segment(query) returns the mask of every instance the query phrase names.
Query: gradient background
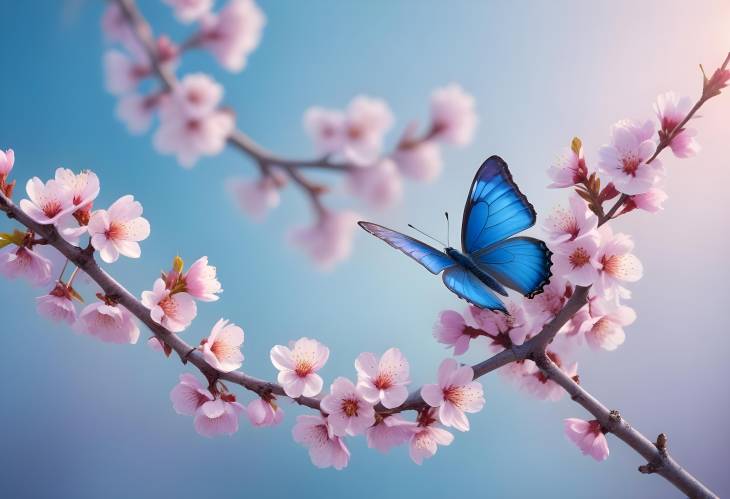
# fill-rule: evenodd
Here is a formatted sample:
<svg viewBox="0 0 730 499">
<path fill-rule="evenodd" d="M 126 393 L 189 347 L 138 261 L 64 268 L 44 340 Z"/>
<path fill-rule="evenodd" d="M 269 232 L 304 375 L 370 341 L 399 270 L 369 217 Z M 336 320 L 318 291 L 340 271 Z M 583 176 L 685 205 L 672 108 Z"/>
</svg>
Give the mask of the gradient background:
<svg viewBox="0 0 730 499">
<path fill-rule="evenodd" d="M 237 124 L 268 148 L 293 155 L 312 154 L 300 125 L 302 113 L 311 104 L 341 107 L 358 92 L 387 98 L 398 118 L 398 130 L 413 118 L 425 121 L 430 90 L 455 80 L 476 96 L 481 123 L 471 147 L 446 150 L 444 174 L 433 184 L 408 184 L 405 202 L 390 211 L 367 216 L 397 228 L 413 222 L 442 235 L 442 211 L 460 212 L 474 169 L 489 154 L 500 153 L 541 215 L 568 194 L 547 189 L 546 167 L 575 134 L 583 138 L 590 164 L 616 119 L 650 117 L 655 96 L 666 89 L 697 96 L 700 79 L 697 63 L 715 68 L 730 47 L 730 5 L 727 1 L 509 2 L 280 2 L 260 1 L 269 20 L 260 46 L 241 75 L 222 74 L 205 54 L 191 56 L 181 70 L 210 70 L 226 87 L 225 102 L 238 110 Z M 39 292 L 23 283 L 7 282 L 0 287 L 3 346 L 0 386 L 4 394 L 0 416 L 0 491 L 7 498 L 252 497 L 528 497 L 678 497 L 666 481 L 635 472 L 642 460 L 610 435 L 611 457 L 602 465 L 581 456 L 562 434 L 562 418 L 588 416 L 569 400 L 548 404 L 528 398 L 494 374 L 483 379 L 488 405 L 471 419 L 473 429 L 420 467 L 411 463 L 403 447 L 386 456 L 367 450 L 363 439 L 350 439 L 351 465 L 343 472 L 316 469 L 289 434 L 297 408 L 285 403 L 286 421 L 279 428 L 255 430 L 244 421 L 235 437 L 209 440 L 195 434 L 191 419 L 174 414 L 167 396 L 182 369 L 173 359 L 165 361 L 143 345 L 115 347 L 81 337 L 35 316 L 33 299 Z M 287 190 L 281 207 L 261 226 L 238 215 L 222 186 L 226 177 L 254 173 L 250 162 L 231 150 L 188 171 L 153 151 L 149 137 L 131 137 L 113 116 L 114 99 L 102 90 L 100 2 L 2 1 L 0 146 L 16 149 L 15 177 L 50 176 L 57 166 L 94 169 L 102 180 L 101 207 L 130 192 L 142 202 L 153 229 L 140 261 L 120 260 L 111 271 L 135 294 L 147 289 L 177 251 L 189 261 L 207 253 L 226 290 L 219 302 L 200 305 L 198 319 L 184 337 L 195 343 L 220 316 L 231 319 L 246 329 L 245 370 L 261 377 L 275 376 L 267 356 L 271 346 L 306 334 L 332 347 L 324 378 L 354 374 L 352 363 L 358 352 L 400 347 L 410 359 L 414 383 L 430 382 L 445 351 L 430 336 L 438 310 L 464 306 L 431 275 L 375 240 L 358 233 L 352 257 L 332 273 L 320 273 L 284 243 L 285 228 L 308 221 L 307 204 L 297 191 Z M 728 206 L 727 199 L 730 95 L 709 103 L 696 123 L 704 149 L 698 157 L 683 162 L 666 155 L 669 200 L 660 216 L 637 213 L 613 225 L 633 235 L 646 277 L 632 287 L 638 321 L 628 329 L 626 344 L 615 353 L 583 353 L 580 363 L 583 385 L 650 437 L 667 431 L 674 456 L 721 496 L 730 494 L 728 355 Z M 183 33 L 159 1 L 144 1 L 141 6 L 157 28 L 180 39 Z M 474 348 L 465 360 L 483 359 L 484 345 Z"/>
</svg>

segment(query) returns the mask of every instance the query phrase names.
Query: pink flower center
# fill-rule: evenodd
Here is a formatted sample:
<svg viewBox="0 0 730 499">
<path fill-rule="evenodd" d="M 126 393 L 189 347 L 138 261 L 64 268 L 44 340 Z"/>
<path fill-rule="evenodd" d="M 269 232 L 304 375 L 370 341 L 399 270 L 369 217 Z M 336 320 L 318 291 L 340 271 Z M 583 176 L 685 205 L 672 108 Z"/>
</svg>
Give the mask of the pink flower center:
<svg viewBox="0 0 730 499">
<path fill-rule="evenodd" d="M 357 399 L 352 398 L 342 399 L 341 405 L 341 409 L 344 414 L 349 417 L 357 417 L 359 408 L 359 403 Z"/>
<path fill-rule="evenodd" d="M 50 200 L 43 205 L 42 209 L 44 213 L 48 218 L 52 218 L 59 214 L 62 210 L 60 202 L 56 200 Z"/>
<path fill-rule="evenodd" d="M 621 260 L 620 256 L 614 255 L 606 255 L 602 257 L 601 262 L 603 267 L 603 271 L 611 275 L 617 275 L 621 268 Z"/>
<path fill-rule="evenodd" d="M 313 372 L 313 366 L 311 362 L 307 360 L 299 359 L 295 366 L 295 373 L 300 377 L 305 377 Z"/>
<path fill-rule="evenodd" d="M 105 237 L 109 240 L 116 240 L 123 239 L 125 233 L 123 225 L 111 221 L 109 228 L 105 232 Z"/>
<path fill-rule="evenodd" d="M 386 373 L 379 373 L 375 379 L 373 383 L 375 387 L 381 390 L 385 390 L 393 386 L 393 381 L 391 375 Z"/>
<path fill-rule="evenodd" d="M 569 257 L 569 261 L 573 269 L 579 268 L 589 263 L 590 259 L 590 256 L 586 250 L 582 247 L 578 247 L 571 253 Z"/>
<path fill-rule="evenodd" d="M 199 104 L 203 101 L 203 97 L 199 91 L 195 90 L 189 90 L 187 93 L 187 99 L 190 103 L 195 104 Z"/>
<path fill-rule="evenodd" d="M 172 296 L 168 295 L 158 302 L 158 306 L 160 306 L 164 313 L 168 317 L 175 317 L 177 310 L 177 305 L 175 301 Z"/>
<path fill-rule="evenodd" d="M 186 122 L 186 127 L 187 131 L 192 132 L 196 132 L 200 130 L 201 126 L 200 121 L 195 119 L 191 119 Z"/>
<path fill-rule="evenodd" d="M 354 125 L 347 128 L 347 135 L 349 139 L 353 140 L 357 140 L 361 138 L 364 134 L 362 128 L 356 125 Z"/>
<path fill-rule="evenodd" d="M 226 343 L 218 341 L 214 341 L 210 348 L 211 351 L 218 359 L 230 357 L 235 351 L 234 347 Z"/>
<path fill-rule="evenodd" d="M 626 156 L 622 158 L 622 171 L 628 175 L 635 176 L 639 166 L 641 162 L 635 155 L 631 154 Z"/>
<path fill-rule="evenodd" d="M 464 400 L 464 394 L 461 388 L 463 387 L 451 385 L 443 389 L 443 398 L 447 401 L 458 407 Z"/>
</svg>

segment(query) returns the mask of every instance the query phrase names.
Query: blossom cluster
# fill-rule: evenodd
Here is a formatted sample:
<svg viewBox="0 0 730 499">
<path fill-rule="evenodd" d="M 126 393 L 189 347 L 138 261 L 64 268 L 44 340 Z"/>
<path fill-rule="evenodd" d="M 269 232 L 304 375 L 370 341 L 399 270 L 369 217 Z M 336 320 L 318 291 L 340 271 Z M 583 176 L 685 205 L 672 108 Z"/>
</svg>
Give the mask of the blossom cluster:
<svg viewBox="0 0 730 499">
<path fill-rule="evenodd" d="M 106 89 L 119 98 L 116 113 L 132 133 L 146 133 L 157 117 L 159 124 L 152 140 L 159 153 L 175 155 L 182 167 L 193 167 L 202 156 L 217 156 L 229 141 L 236 142 L 235 113 L 223 106 L 224 88 L 207 73 L 189 73 L 177 80 L 175 73 L 186 51 L 199 48 L 212 54 L 224 69 L 235 72 L 243 70 L 248 57 L 260 43 L 266 17 L 253 0 L 230 0 L 217 12 L 213 12 L 214 2 L 210 0 L 165 0 L 181 23 L 194 26 L 193 35 L 178 45 L 167 36 L 149 40 L 151 47 L 140 42 L 139 27 L 130 21 L 117 3 L 110 3 L 101 22 L 107 40 L 116 45 L 104 54 Z M 356 95 L 343 110 L 313 106 L 304 112 L 303 125 L 321 159 L 321 165 L 344 176 L 344 191 L 373 208 L 388 207 L 402 197 L 404 177 L 419 181 L 432 181 L 442 169 L 441 144 L 464 146 L 472 140 L 477 123 L 474 99 L 457 84 L 453 83 L 435 90 L 431 96 L 429 124 L 420 133 L 415 122 L 408 126 L 390 152 L 384 152 L 385 136 L 393 127 L 395 118 L 388 104 L 382 99 L 364 95 Z M 281 163 L 270 157 L 248 152 L 261 168 L 258 178 L 234 177 L 226 183 L 236 203 L 245 214 L 258 221 L 280 203 L 280 192 L 289 179 L 302 187 L 312 200 L 316 219 L 309 225 L 291 229 L 288 240 L 302 251 L 320 268 L 330 268 L 349 256 L 355 231 L 351 222 L 359 216 L 350 210 L 337 211 L 324 207 L 320 198 L 329 188 L 315 184 L 292 170 L 297 168 L 296 162 Z"/>
</svg>

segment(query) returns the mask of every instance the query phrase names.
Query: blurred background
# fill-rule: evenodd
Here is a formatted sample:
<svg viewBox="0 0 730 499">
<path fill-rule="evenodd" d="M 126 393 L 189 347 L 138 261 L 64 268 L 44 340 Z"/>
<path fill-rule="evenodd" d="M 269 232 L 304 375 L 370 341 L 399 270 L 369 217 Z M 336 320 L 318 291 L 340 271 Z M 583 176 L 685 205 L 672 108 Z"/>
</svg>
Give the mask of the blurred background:
<svg viewBox="0 0 730 499">
<path fill-rule="evenodd" d="M 520 187 L 543 216 L 569 193 L 547 189 L 546 167 L 575 134 L 583 139 L 588 163 L 595 166 L 597 149 L 608 140 L 609 125 L 622 118 L 649 119 L 656 94 L 670 89 L 695 97 L 700 90 L 699 62 L 714 70 L 730 48 L 730 4 L 725 1 L 508 2 L 258 1 L 268 20 L 262 43 L 241 75 L 224 74 L 207 55 L 188 56 L 181 71 L 206 70 L 226 86 L 225 103 L 237 109 L 237 125 L 266 147 L 288 155 L 308 156 L 314 153 L 301 127 L 301 114 L 312 104 L 341 108 L 358 92 L 388 100 L 402 129 L 413 117 L 426 123 L 430 90 L 455 80 L 476 97 L 481 122 L 471 147 L 446 150 L 444 173 L 433 184 L 407 184 L 405 200 L 394 209 L 366 216 L 397 229 L 411 222 L 441 236 L 444 210 L 460 213 L 474 170 L 486 156 L 497 153 L 507 160 Z M 105 345 L 39 318 L 33 309 L 37 290 L 15 280 L 1 284 L 3 353 L 0 363 L 0 387 L 5 395 L 0 414 L 0 489 L 6 498 L 238 497 L 461 497 L 673 497 L 679 494 L 661 478 L 636 472 L 643 460 L 609 435 L 610 459 L 600 464 L 582 455 L 562 434 L 562 418 L 589 416 L 568 399 L 552 404 L 531 399 L 494 374 L 483 379 L 488 406 L 471 420 L 473 428 L 420 467 L 411 462 L 404 446 L 384 456 L 367 449 L 363 438 L 350 439 L 351 463 L 345 471 L 317 470 L 289 433 L 299 409 L 284 401 L 285 423 L 259 431 L 244 421 L 233 438 L 205 439 L 194 432 L 191 418 L 175 415 L 167 395 L 185 367 L 145 347 Z M 358 233 L 352 257 L 329 274 L 320 272 L 284 242 L 287 226 L 308 221 L 306 201 L 297 190 L 286 190 L 280 207 L 261 225 L 242 217 L 223 188 L 228 176 L 256 173 L 249 161 L 230 149 L 188 171 L 153 151 L 150 136 L 132 137 L 114 117 L 115 99 L 103 90 L 101 59 L 104 47 L 99 25 L 104 2 L 2 1 L 0 147 L 16 149 L 15 175 L 21 185 L 31 176 L 50 177 L 57 166 L 97 171 L 103 185 L 98 207 L 132 192 L 142 203 L 153 228 L 139 261 L 123 258 L 110 269 L 135 295 L 148 288 L 177 252 L 189 262 L 207 254 L 225 288 L 221 301 L 200 305 L 198 319 L 183 336 L 195 344 L 221 316 L 245 328 L 245 371 L 260 377 L 276 377 L 268 355 L 270 347 L 304 335 L 324 341 L 333 351 L 323 377 L 354 376 L 353 362 L 358 353 L 397 346 L 410 358 L 413 383 L 430 382 L 445 351 L 430 335 L 439 310 L 464 307 L 435 277 L 367 235 Z M 696 158 L 680 161 L 665 153 L 667 208 L 657 216 L 637 212 L 613 225 L 632 235 L 645 268 L 644 278 L 631 287 L 638 321 L 627 329 L 627 342 L 614 353 L 583 353 L 578 361 L 583 386 L 651 438 L 666 431 L 674 457 L 721 496 L 730 494 L 727 463 L 730 458 L 727 303 L 730 268 L 727 262 L 730 94 L 709 102 L 695 123 L 703 150 Z M 184 33 L 161 1 L 138 2 L 157 30 L 181 39 Z M 483 360 L 487 347 L 477 344 L 464 360 Z"/>
</svg>

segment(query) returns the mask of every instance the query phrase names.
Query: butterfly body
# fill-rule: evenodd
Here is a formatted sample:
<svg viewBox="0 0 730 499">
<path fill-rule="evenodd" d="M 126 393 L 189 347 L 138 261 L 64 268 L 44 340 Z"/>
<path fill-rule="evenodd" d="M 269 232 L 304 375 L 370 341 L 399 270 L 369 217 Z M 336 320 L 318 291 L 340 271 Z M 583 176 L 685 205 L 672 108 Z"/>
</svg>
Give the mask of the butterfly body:
<svg viewBox="0 0 730 499">
<path fill-rule="evenodd" d="M 481 308 L 508 312 L 494 292 L 507 296 L 508 287 L 528 297 L 540 293 L 551 277 L 551 253 L 543 241 L 527 236 L 510 237 L 534 225 L 536 218 L 535 210 L 513 180 L 506 163 L 499 156 L 492 156 L 481 165 L 473 180 L 463 215 L 461 240 L 462 251 L 449 247 L 441 251 L 409 236 L 370 222 L 358 222 L 362 228 L 417 261 L 434 275 L 443 272 L 443 283 L 457 296 Z"/>
</svg>

